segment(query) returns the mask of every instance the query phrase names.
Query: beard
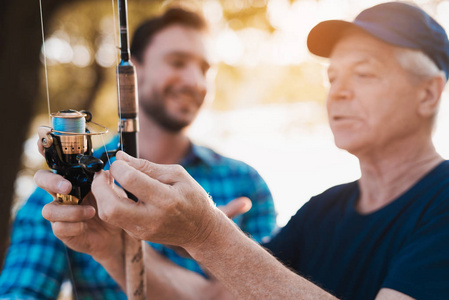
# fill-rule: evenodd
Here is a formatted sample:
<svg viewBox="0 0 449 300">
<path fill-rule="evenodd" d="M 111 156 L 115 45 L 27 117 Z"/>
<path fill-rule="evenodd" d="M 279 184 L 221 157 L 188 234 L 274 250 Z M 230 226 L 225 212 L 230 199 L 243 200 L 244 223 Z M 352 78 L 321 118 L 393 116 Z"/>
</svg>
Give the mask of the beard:
<svg viewBox="0 0 449 300">
<path fill-rule="evenodd" d="M 164 98 L 172 94 L 180 93 L 189 94 L 193 98 L 195 102 L 202 103 L 205 98 L 200 95 L 195 91 L 189 88 L 184 87 L 176 90 L 170 87 L 164 89 L 162 93 L 158 91 L 154 91 L 150 97 L 144 99 L 140 102 L 140 106 L 145 114 L 150 118 L 156 122 L 159 126 L 165 130 L 170 132 L 177 133 L 181 131 L 186 127 L 190 125 L 191 121 L 187 121 L 179 119 L 170 115 L 166 108 Z"/>
</svg>

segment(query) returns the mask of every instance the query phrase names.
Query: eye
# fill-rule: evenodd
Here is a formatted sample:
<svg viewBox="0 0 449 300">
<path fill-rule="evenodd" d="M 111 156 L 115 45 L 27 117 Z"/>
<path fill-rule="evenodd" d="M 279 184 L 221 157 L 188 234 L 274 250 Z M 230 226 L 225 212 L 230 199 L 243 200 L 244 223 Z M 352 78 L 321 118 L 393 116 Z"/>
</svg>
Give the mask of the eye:
<svg viewBox="0 0 449 300">
<path fill-rule="evenodd" d="M 354 69 L 354 74 L 357 78 L 362 79 L 371 79 L 376 78 L 378 74 L 377 70 L 371 67 L 365 66 L 360 66 Z"/>
<path fill-rule="evenodd" d="M 182 59 L 174 59 L 169 62 L 172 67 L 176 69 L 181 69 L 185 67 L 186 66 L 186 62 Z"/>
<path fill-rule="evenodd" d="M 210 69 L 210 65 L 208 63 L 204 63 L 202 64 L 201 65 L 201 71 L 204 76 L 208 71 Z"/>
<path fill-rule="evenodd" d="M 328 81 L 331 85 L 336 79 L 337 71 L 336 73 L 334 69 L 330 69 L 330 67 L 327 72 Z"/>
<path fill-rule="evenodd" d="M 374 78 L 375 76 L 375 74 L 370 72 L 357 72 L 356 75 L 357 77 L 362 78 Z"/>
</svg>

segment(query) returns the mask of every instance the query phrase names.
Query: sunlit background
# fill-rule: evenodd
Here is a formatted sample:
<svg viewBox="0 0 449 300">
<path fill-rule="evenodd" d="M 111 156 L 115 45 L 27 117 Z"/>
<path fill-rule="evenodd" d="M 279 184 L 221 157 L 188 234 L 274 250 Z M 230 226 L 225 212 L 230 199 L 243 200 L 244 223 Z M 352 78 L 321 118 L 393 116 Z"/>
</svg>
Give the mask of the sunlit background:
<svg viewBox="0 0 449 300">
<path fill-rule="evenodd" d="M 306 47 L 306 38 L 310 29 L 324 19 L 339 19 L 352 20 L 359 11 L 382 1 L 340 0 L 205 0 L 187 4 L 202 10 L 211 27 L 211 49 L 215 67 L 209 76 L 214 85 L 208 96 L 209 100 L 189 132 L 194 141 L 212 147 L 222 154 L 245 161 L 257 169 L 267 182 L 273 194 L 278 212 L 278 225 L 283 226 L 294 213 L 312 196 L 333 185 L 355 180 L 360 176 L 357 159 L 335 147 L 327 122 L 324 104 L 326 95 L 326 61 L 310 55 Z M 103 1 L 80 1 L 64 7 L 51 22 L 49 31 L 45 34 L 51 112 L 68 108 L 92 110 L 95 121 L 104 124 L 114 132 L 117 125 L 117 114 L 115 78 L 117 25 L 114 21 L 111 2 Z M 23 159 L 26 166 L 17 178 L 15 208 L 35 189 L 32 177 L 36 169 L 43 167 L 43 160 L 36 151 L 37 127 L 48 123 L 45 81 L 43 76 L 39 111 L 30 130 L 30 139 L 26 142 Z M 128 0 L 130 31 L 145 18 L 160 12 L 175 1 L 136 1 Z M 444 157 L 449 158 L 449 109 L 447 88 L 443 98 L 435 139 L 438 150 Z M 422 1 L 414 1 L 438 20 L 445 28 L 449 29 L 449 1 Z M 188 1 L 176 1 L 184 5 Z"/>
</svg>

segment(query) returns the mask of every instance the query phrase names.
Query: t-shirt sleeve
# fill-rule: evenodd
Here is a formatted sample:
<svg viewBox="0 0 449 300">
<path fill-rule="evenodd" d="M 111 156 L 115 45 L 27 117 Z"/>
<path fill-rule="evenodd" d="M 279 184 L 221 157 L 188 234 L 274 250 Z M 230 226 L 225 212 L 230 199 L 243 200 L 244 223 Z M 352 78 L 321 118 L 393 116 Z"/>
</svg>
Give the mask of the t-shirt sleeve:
<svg viewBox="0 0 449 300">
<path fill-rule="evenodd" d="M 449 299 L 449 204 L 446 198 L 442 203 L 431 211 L 424 214 L 412 236 L 408 239 L 400 252 L 395 255 L 389 268 L 388 273 L 382 287 L 396 290 L 417 299 Z"/>
<path fill-rule="evenodd" d="M 296 214 L 290 219 L 286 226 L 285 226 L 267 243 L 261 245 L 269 250 L 272 254 L 274 256 L 282 262 L 286 266 L 294 268 L 299 260 L 300 250 L 301 245 L 300 240 L 301 228 L 303 225 L 303 217 L 307 210 L 308 204 L 306 203 L 302 208 L 298 210 Z"/>
</svg>

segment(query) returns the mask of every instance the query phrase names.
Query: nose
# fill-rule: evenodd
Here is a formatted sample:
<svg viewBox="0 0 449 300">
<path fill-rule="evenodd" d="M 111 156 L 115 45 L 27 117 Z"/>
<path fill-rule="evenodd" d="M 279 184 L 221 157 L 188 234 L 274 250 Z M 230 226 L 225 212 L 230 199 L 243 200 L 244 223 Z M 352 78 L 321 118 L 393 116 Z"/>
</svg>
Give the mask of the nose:
<svg viewBox="0 0 449 300">
<path fill-rule="evenodd" d="M 202 70 L 200 66 L 198 66 L 195 64 L 191 64 L 189 67 L 185 68 L 185 69 L 182 75 L 183 81 L 183 83 L 187 86 L 196 90 L 201 93 L 205 93 L 206 89 L 206 77 Z"/>
<path fill-rule="evenodd" d="M 328 100 L 336 101 L 341 100 L 351 100 L 353 97 L 353 91 L 351 82 L 349 76 L 339 76 L 338 78 L 334 78 L 331 83 L 328 96 Z"/>
</svg>

